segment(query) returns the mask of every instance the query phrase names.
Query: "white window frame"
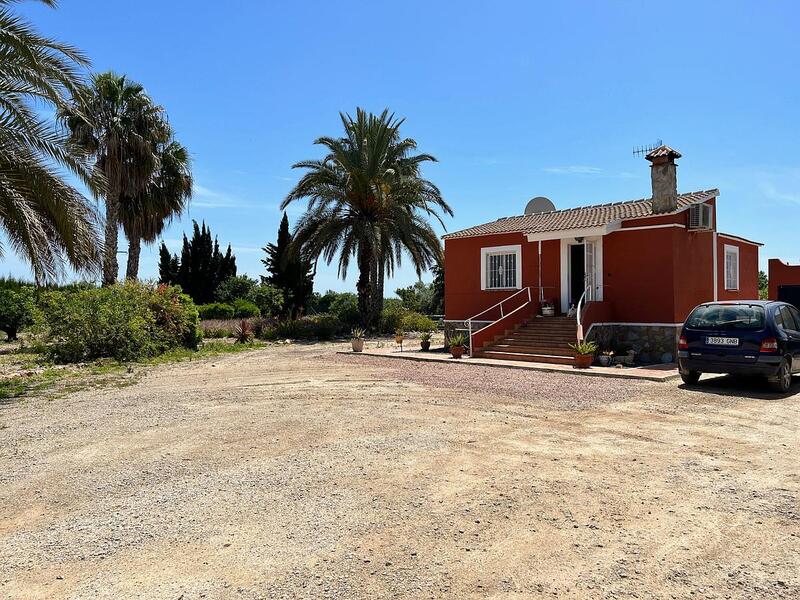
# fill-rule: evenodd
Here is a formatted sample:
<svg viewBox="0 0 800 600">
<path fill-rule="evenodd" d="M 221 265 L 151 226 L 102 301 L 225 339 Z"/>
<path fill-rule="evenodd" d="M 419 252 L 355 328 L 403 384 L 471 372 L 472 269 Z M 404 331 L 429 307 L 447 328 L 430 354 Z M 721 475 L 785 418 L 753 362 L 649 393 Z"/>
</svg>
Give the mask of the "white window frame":
<svg viewBox="0 0 800 600">
<path fill-rule="evenodd" d="M 740 271 L 740 265 L 739 246 L 724 244 L 724 285 L 726 291 L 739 291 Z M 736 269 L 734 282 L 729 281 L 728 274 L 728 256 L 734 256 Z M 735 286 L 730 286 L 732 282 Z"/>
<path fill-rule="evenodd" d="M 507 245 L 509 246 L 486 247 L 481 249 L 481 263 L 480 267 L 481 279 L 481 291 L 487 290 L 491 291 L 498 290 L 510 290 L 522 288 L 522 264 L 521 245 Z M 503 255 L 506 254 L 512 254 L 516 255 L 515 263 L 516 265 L 516 285 L 513 287 L 488 287 L 487 282 L 487 264 L 489 256 L 498 255 Z"/>
</svg>

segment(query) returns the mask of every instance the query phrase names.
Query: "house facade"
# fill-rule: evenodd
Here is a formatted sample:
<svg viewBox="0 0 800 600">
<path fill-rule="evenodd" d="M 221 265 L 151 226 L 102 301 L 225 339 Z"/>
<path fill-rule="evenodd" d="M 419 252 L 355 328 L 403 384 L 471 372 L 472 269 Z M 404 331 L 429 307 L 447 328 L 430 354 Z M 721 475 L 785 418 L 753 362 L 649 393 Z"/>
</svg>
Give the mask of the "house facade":
<svg viewBox="0 0 800 600">
<path fill-rule="evenodd" d="M 651 164 L 652 198 L 558 210 L 529 210 L 527 214 L 502 219 L 445 235 L 445 317 L 448 329 L 466 329 L 476 353 L 488 347 L 508 332 L 534 321 L 544 305 L 553 303 L 556 314 L 564 317 L 566 329 L 574 319 L 576 337 L 598 340 L 601 345 L 625 351 L 626 345 L 649 363 L 673 357 L 680 328 L 689 311 L 699 303 L 714 300 L 752 299 L 758 297 L 758 243 L 716 230 L 718 189 L 677 193 L 677 151 L 663 145 L 646 155 Z"/>
</svg>

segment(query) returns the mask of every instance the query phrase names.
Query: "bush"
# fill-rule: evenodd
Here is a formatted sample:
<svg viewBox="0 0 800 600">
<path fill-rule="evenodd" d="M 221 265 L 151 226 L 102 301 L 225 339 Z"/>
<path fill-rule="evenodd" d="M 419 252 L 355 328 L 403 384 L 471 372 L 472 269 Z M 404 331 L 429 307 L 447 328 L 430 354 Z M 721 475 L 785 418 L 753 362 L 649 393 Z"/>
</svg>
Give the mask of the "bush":
<svg viewBox="0 0 800 600">
<path fill-rule="evenodd" d="M 407 312 L 399 300 L 389 299 L 385 301 L 384 307 L 381 313 L 379 324 L 379 328 L 382 333 L 392 333 L 397 329 L 402 327 L 402 319 Z"/>
<path fill-rule="evenodd" d="M 361 323 L 360 315 L 358 309 L 358 302 L 356 294 L 352 293 L 344 293 L 328 292 L 321 300 L 330 298 L 330 300 L 327 311 L 323 310 L 319 312 L 326 312 L 336 316 L 342 323 L 350 326 L 357 325 Z M 325 302 L 320 302 L 321 306 Z"/>
<path fill-rule="evenodd" d="M 211 303 L 198 306 L 197 308 L 201 319 L 217 319 L 221 320 L 233 318 L 235 313 L 233 306 L 223 303 Z"/>
<path fill-rule="evenodd" d="M 250 300 L 253 292 L 258 286 L 257 281 L 245 275 L 230 277 L 221 283 L 214 294 L 218 302 L 229 304 L 233 304 L 236 299 L 245 299 Z"/>
<path fill-rule="evenodd" d="M 329 340 L 333 338 L 343 330 L 343 325 L 341 321 L 337 316 L 329 314 L 320 314 L 308 318 L 312 321 L 313 336 L 320 340 Z"/>
<path fill-rule="evenodd" d="M 402 317 L 400 326 L 404 331 L 429 332 L 436 330 L 436 323 L 428 317 L 419 313 L 408 311 Z"/>
<path fill-rule="evenodd" d="M 106 357 L 127 361 L 153 356 L 178 347 L 195 349 L 200 339 L 197 309 L 189 297 L 181 293 L 180 288 L 165 286 L 154 287 L 139 283 L 130 282 L 103 288 L 50 292 L 44 294 L 40 307 L 40 317 L 43 340 L 53 358 L 60 362 L 75 362 Z"/>
<path fill-rule="evenodd" d="M 6 332 L 8 341 L 16 340 L 19 329 L 33 323 L 33 316 L 35 305 L 32 288 L 25 286 L 15 288 L 10 287 L 0 290 L 0 330 Z"/>
<path fill-rule="evenodd" d="M 248 299 L 254 303 L 259 308 L 260 312 L 263 317 L 274 317 L 279 315 L 283 309 L 284 305 L 284 299 L 283 292 L 279 289 L 271 285 L 263 283 L 254 289 Z"/>
<path fill-rule="evenodd" d="M 335 315 L 327 314 L 308 316 L 299 319 L 283 321 L 277 324 L 274 331 L 277 338 L 303 340 L 310 339 L 329 340 L 344 330 L 344 325 Z"/>
<path fill-rule="evenodd" d="M 247 300 L 241 299 L 236 299 L 233 304 L 234 317 L 240 319 L 245 319 L 253 317 L 257 317 L 261 315 L 259 308 L 253 303 Z"/>
</svg>

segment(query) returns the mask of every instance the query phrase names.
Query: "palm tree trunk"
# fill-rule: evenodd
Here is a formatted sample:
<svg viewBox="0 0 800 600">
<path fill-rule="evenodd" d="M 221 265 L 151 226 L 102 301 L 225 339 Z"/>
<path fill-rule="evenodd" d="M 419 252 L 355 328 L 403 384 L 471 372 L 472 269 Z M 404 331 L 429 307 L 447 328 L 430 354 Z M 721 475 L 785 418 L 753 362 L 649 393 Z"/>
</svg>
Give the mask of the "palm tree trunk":
<svg viewBox="0 0 800 600">
<path fill-rule="evenodd" d="M 376 305 L 375 309 L 378 316 L 381 314 L 383 309 L 384 301 L 385 266 L 385 257 L 382 253 L 380 260 L 375 269 L 375 291 L 376 289 L 375 298 Z"/>
<path fill-rule="evenodd" d="M 106 214 L 103 267 L 103 287 L 113 285 L 116 281 L 118 274 L 118 262 L 117 258 L 118 242 L 119 214 L 119 193 L 115 190 L 109 190 L 105 200 L 106 208 Z"/>
<path fill-rule="evenodd" d="M 138 272 L 140 260 L 141 246 L 141 239 L 137 236 L 133 236 L 129 241 L 126 274 L 126 280 L 138 280 Z"/>
<path fill-rule="evenodd" d="M 360 247 L 358 253 L 358 258 L 359 276 L 356 285 L 358 300 L 358 308 L 361 319 L 362 325 L 365 329 L 371 329 L 375 324 L 375 297 L 374 274 L 373 270 L 375 261 L 369 248 Z"/>
</svg>

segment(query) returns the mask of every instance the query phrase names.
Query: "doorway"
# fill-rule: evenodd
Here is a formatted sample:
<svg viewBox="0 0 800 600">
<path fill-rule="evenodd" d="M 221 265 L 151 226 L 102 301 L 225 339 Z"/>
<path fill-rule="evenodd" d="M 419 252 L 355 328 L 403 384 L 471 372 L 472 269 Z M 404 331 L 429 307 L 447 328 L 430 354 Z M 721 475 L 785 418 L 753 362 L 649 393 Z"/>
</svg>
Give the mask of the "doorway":
<svg viewBox="0 0 800 600">
<path fill-rule="evenodd" d="M 569 306 L 577 306 L 585 289 L 585 276 L 586 254 L 584 244 L 573 244 L 569 246 L 569 291 L 568 302 Z"/>
</svg>

